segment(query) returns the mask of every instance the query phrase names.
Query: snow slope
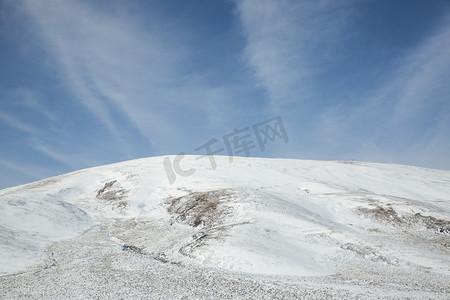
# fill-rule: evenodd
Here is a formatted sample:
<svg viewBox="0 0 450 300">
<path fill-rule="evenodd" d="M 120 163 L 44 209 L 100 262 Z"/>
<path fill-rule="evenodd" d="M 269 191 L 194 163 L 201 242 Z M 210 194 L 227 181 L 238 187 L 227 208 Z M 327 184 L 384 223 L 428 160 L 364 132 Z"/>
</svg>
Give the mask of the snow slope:
<svg viewBox="0 0 450 300">
<path fill-rule="evenodd" d="M 217 169 L 213 170 L 207 158 L 199 159 L 195 156 L 186 156 L 182 161 L 182 169 L 195 168 L 196 172 L 188 177 L 178 176 L 174 184 L 169 183 L 163 165 L 164 157 L 147 158 L 88 169 L 13 188 L 0 191 L 0 270 L 5 286 L 19 271 L 24 273 L 50 268 L 56 264 L 57 259 L 51 257 L 60 255 L 60 260 L 64 262 L 70 241 L 79 239 L 84 251 L 96 249 L 93 245 L 99 241 L 81 242 L 97 230 L 105 235 L 100 247 L 107 257 L 109 247 L 119 246 L 124 255 L 131 253 L 171 268 L 194 268 L 229 274 L 251 274 L 265 278 L 293 276 L 313 276 L 319 278 L 332 278 L 326 276 L 357 277 L 364 273 L 371 273 L 382 282 L 386 274 L 418 278 L 429 283 L 433 298 L 450 291 L 448 285 L 441 286 L 442 291 L 434 291 L 433 281 L 449 282 L 450 276 L 450 172 L 406 166 L 355 162 L 337 162 L 235 157 L 230 164 L 228 157 L 216 157 Z M 90 259 L 88 255 L 77 260 L 76 264 L 86 263 Z M 120 268 L 138 268 L 121 263 Z M 379 284 L 386 289 L 386 283 Z"/>
</svg>

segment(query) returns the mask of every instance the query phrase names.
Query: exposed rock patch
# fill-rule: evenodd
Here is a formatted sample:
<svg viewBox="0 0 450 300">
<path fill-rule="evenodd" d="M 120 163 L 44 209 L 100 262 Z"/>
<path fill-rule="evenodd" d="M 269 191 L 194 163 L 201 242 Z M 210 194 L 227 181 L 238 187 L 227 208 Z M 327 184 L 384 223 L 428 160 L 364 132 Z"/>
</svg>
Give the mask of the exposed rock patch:
<svg viewBox="0 0 450 300">
<path fill-rule="evenodd" d="M 166 200 L 168 212 L 173 215 L 171 225 L 178 223 L 187 225 L 195 229 L 190 242 L 186 244 L 179 249 L 179 253 L 187 256 L 191 256 L 195 250 L 199 247 L 206 245 L 209 240 L 220 240 L 225 236 L 227 231 L 234 226 L 249 223 L 247 222 L 236 222 L 233 218 L 234 212 L 233 207 L 230 203 L 239 199 L 240 191 L 231 189 L 222 189 L 205 192 L 194 192 L 181 197 Z"/>
<path fill-rule="evenodd" d="M 176 222 L 179 223 L 186 224 L 193 227 L 202 227 L 206 228 L 223 224 L 226 218 L 232 214 L 232 207 L 227 204 L 235 199 L 238 193 L 234 190 L 226 189 L 222 189 L 202 193 L 196 192 L 180 197 L 167 200 L 168 212 L 174 216 L 172 222 L 172 224 Z"/>
<path fill-rule="evenodd" d="M 107 182 L 102 188 L 97 191 L 96 197 L 101 200 L 106 201 L 112 205 L 112 209 L 122 214 L 125 214 L 128 206 L 127 200 L 126 202 L 125 199 L 127 197 L 128 191 L 122 188 L 116 184 L 118 180 L 112 180 L 114 181 Z"/>
<path fill-rule="evenodd" d="M 399 216 L 395 210 L 390 206 L 384 207 L 377 204 L 374 209 L 368 208 L 358 208 L 357 212 L 365 216 L 388 224 L 395 227 L 416 228 L 425 229 L 431 231 L 435 233 L 450 235 L 450 221 L 436 218 L 432 216 L 427 216 L 420 213 L 410 214 L 406 214 Z"/>
</svg>

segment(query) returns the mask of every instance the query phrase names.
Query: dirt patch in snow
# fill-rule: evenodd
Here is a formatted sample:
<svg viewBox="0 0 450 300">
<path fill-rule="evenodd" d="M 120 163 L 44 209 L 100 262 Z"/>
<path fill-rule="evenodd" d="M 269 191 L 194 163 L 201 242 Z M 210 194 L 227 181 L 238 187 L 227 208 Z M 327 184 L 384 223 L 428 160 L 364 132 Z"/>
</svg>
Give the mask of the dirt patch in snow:
<svg viewBox="0 0 450 300">
<path fill-rule="evenodd" d="M 201 193 L 196 192 L 180 197 L 167 200 L 168 208 L 167 207 L 168 212 L 174 216 L 172 224 L 176 222 L 179 223 L 186 224 L 193 227 L 210 227 L 223 224 L 226 217 L 232 215 L 232 207 L 227 203 L 233 200 L 238 192 L 230 189 L 220 189 Z"/>
<path fill-rule="evenodd" d="M 436 218 L 432 216 L 427 216 L 420 213 L 410 214 L 406 214 L 399 216 L 395 210 L 390 206 L 384 207 L 380 205 L 375 205 L 375 208 L 358 208 L 357 212 L 365 216 L 375 220 L 383 222 L 396 227 L 415 228 L 425 229 L 431 231 L 435 233 L 449 235 L 450 233 L 450 221 L 445 220 Z"/>
<path fill-rule="evenodd" d="M 172 216 L 171 225 L 177 223 L 187 225 L 194 229 L 191 241 L 187 243 L 179 249 L 179 253 L 190 257 L 198 247 L 207 245 L 208 241 L 215 240 L 222 240 L 225 236 L 228 230 L 235 226 L 249 223 L 247 222 L 237 222 L 233 218 L 234 214 L 234 210 L 231 203 L 239 199 L 240 191 L 233 189 L 221 189 L 204 192 L 193 192 L 181 197 L 173 198 L 166 201 L 168 211 Z"/>
<path fill-rule="evenodd" d="M 126 202 L 125 199 L 127 197 L 128 191 L 122 188 L 116 184 L 118 180 L 114 180 L 106 183 L 102 188 L 97 191 L 96 198 L 107 202 L 112 205 L 112 209 L 122 214 L 125 214 L 128 206 L 127 200 Z"/>
</svg>

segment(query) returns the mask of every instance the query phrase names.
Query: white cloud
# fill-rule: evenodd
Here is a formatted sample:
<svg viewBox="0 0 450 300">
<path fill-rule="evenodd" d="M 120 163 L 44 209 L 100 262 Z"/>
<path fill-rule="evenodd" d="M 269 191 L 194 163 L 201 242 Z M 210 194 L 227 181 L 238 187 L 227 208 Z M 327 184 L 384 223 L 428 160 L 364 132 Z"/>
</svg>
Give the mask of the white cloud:
<svg viewBox="0 0 450 300">
<path fill-rule="evenodd" d="M 52 133 L 47 131 L 48 130 L 43 130 L 36 126 L 36 124 L 32 125 L 27 122 L 5 112 L 0 112 L 0 121 L 8 126 L 13 129 L 22 132 L 27 139 L 28 145 L 22 145 L 25 147 L 30 147 L 47 156 L 59 163 L 74 169 L 78 166 L 75 162 L 78 159 L 64 155 L 57 151 L 51 149 L 47 146 L 45 146 L 44 140 L 51 140 Z M 3 164 L 8 166 L 9 168 L 13 168 L 12 162 L 8 163 L 8 165 L 6 161 L 2 161 Z M 23 171 L 25 169 L 20 167 L 19 171 L 25 174 L 29 175 L 28 173 Z M 33 175 L 33 177 L 39 177 L 37 176 Z M 17 164 L 17 161 L 14 162 Z"/>
<path fill-rule="evenodd" d="M 120 2 L 112 2 L 108 12 L 101 10 L 92 3 L 86 3 L 79 1 L 25 1 L 25 8 L 37 25 L 37 30 L 44 38 L 45 48 L 49 49 L 62 70 L 62 78 L 78 100 L 102 121 L 127 154 L 134 152 L 124 136 L 124 131 L 133 129 L 125 128 L 117 116 L 128 122 L 144 136 L 154 149 L 154 153 L 165 152 L 176 144 L 187 145 L 189 138 L 185 131 L 191 124 L 181 123 L 178 119 L 180 115 L 196 114 L 191 120 L 194 124 L 204 122 L 204 128 L 226 122 L 227 102 L 230 98 L 230 91 L 220 86 L 212 86 L 203 80 L 199 81 L 195 74 L 187 74 L 185 68 L 190 49 L 196 45 L 189 45 L 188 31 L 178 32 L 179 28 L 170 28 L 169 22 L 160 15 L 144 20 L 137 14 L 132 15 L 120 6 Z"/>
<path fill-rule="evenodd" d="M 12 116 L 0 111 L 0 121 L 4 122 L 6 124 L 10 127 L 18 130 L 31 136 L 35 136 L 39 134 L 38 130 L 33 126 L 28 124 L 27 123 Z"/>
<path fill-rule="evenodd" d="M 307 104 L 313 93 L 312 85 L 313 77 L 325 70 L 326 63 L 338 57 L 328 50 L 341 41 L 341 34 L 348 26 L 347 20 L 351 11 L 346 2 L 325 0 L 315 1 L 296 1 L 284 0 L 280 1 L 260 0 L 245 0 L 243 1 L 236 1 L 240 18 L 247 43 L 245 50 L 245 58 L 263 87 L 267 90 L 273 109 L 294 103 L 300 103 Z"/>
<path fill-rule="evenodd" d="M 292 138 L 293 145 L 297 140 L 299 149 L 306 148 L 320 156 L 330 158 L 353 158 L 392 162 L 398 162 L 450 167 L 448 156 L 450 135 L 448 130 L 450 123 L 450 88 L 447 81 L 450 76 L 450 18 L 443 18 L 442 24 L 414 49 L 403 49 L 404 55 L 389 66 L 387 61 L 379 86 L 373 85 L 357 95 L 350 85 L 351 99 L 327 101 L 318 97 L 321 88 L 331 88 L 325 83 L 319 82 L 320 75 L 329 71 L 330 66 L 339 66 L 340 52 L 347 56 L 343 59 L 348 59 L 354 49 L 346 48 L 352 34 L 357 34 L 357 20 L 359 16 L 353 1 L 294 1 L 244 0 L 236 2 L 246 41 L 245 58 L 261 85 L 267 90 L 272 109 L 278 113 L 289 115 L 292 110 L 299 115 L 314 106 L 316 115 L 310 115 L 309 125 L 315 123 L 312 128 L 295 128 L 301 132 Z M 305 138 L 309 141 L 308 147 L 303 145 Z M 363 69 L 355 70 L 363 75 Z"/>
<path fill-rule="evenodd" d="M 344 145 L 353 147 L 352 153 L 361 158 L 372 156 L 381 161 L 398 162 L 450 168 L 450 160 L 447 155 L 450 148 L 450 135 L 447 129 L 450 125 L 450 89 L 447 79 L 450 75 L 450 18 L 446 17 L 434 31 L 415 48 L 405 51 L 405 55 L 396 62 L 397 67 L 390 72 L 381 80 L 382 84 L 373 92 L 373 96 L 361 95 L 360 105 L 356 107 L 341 105 L 326 109 L 322 115 L 318 126 L 323 134 Z"/>
<path fill-rule="evenodd" d="M 42 170 L 37 172 L 35 171 L 31 171 L 29 165 L 25 166 L 20 164 L 16 162 L 13 163 L 9 161 L 4 160 L 0 160 L 0 164 L 10 169 L 20 173 L 35 180 L 41 177 L 42 175 Z M 0 188 L 4 188 L 4 186 L 0 187 Z"/>
</svg>

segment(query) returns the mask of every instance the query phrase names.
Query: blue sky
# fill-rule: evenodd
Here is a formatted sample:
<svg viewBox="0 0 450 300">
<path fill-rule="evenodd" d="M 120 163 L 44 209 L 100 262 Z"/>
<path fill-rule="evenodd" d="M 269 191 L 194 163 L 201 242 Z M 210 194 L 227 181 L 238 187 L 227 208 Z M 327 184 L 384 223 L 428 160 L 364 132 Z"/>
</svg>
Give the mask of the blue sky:
<svg viewBox="0 0 450 300">
<path fill-rule="evenodd" d="M 0 189 L 88 167 L 143 157 L 180 153 L 199 154 L 195 149 L 213 138 L 220 139 L 235 130 L 281 115 L 290 142 L 274 142 L 263 152 L 253 149 L 252 156 L 334 160 L 356 160 L 406 164 L 450 170 L 450 1 L 357 0 L 279 1 L 257 0 L 231 1 L 92 1 L 0 0 L 0 183 Z"/>
</svg>

